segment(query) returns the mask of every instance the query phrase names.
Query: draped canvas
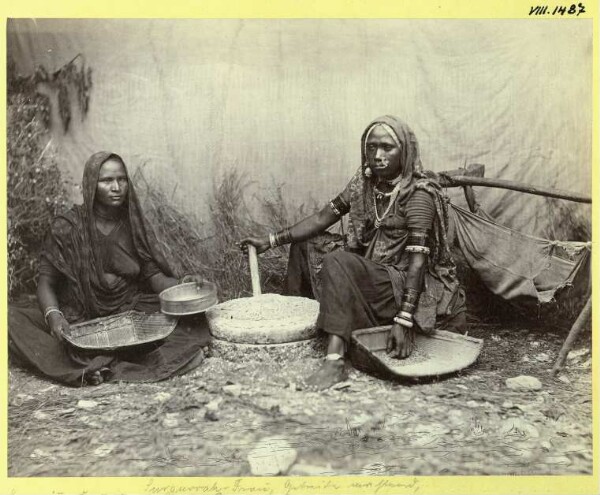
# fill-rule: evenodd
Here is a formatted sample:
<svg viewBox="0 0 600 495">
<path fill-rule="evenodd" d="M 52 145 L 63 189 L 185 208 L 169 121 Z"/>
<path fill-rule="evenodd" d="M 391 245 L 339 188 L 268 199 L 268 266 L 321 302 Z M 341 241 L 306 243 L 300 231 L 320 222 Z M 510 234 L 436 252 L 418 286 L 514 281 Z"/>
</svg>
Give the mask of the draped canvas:
<svg viewBox="0 0 600 495">
<path fill-rule="evenodd" d="M 499 224 L 486 217 L 479 216 L 455 205 L 451 205 L 450 214 L 457 241 L 467 262 L 478 274 L 486 286 L 495 294 L 507 300 L 523 297 L 533 298 L 540 303 L 547 303 L 553 301 L 558 290 L 575 283 L 583 285 L 588 277 L 590 252 L 588 243 L 570 243 L 551 241 L 521 233 Z M 565 247 L 578 253 L 573 261 L 561 258 L 555 255 L 557 247 Z"/>
</svg>

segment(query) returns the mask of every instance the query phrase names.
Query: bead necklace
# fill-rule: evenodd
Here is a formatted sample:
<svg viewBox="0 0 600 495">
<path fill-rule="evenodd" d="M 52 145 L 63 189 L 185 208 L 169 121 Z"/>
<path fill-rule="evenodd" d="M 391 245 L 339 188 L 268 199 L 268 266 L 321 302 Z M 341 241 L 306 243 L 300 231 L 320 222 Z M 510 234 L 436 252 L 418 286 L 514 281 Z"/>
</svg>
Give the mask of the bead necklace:
<svg viewBox="0 0 600 495">
<path fill-rule="evenodd" d="M 376 217 L 374 224 L 376 229 L 380 228 L 383 221 L 389 213 L 399 193 L 401 184 L 399 182 L 390 193 L 381 193 L 382 197 L 390 197 L 390 199 L 387 207 L 380 217 L 377 210 L 377 198 L 380 194 L 375 194 L 373 195 L 375 215 Z"/>
</svg>

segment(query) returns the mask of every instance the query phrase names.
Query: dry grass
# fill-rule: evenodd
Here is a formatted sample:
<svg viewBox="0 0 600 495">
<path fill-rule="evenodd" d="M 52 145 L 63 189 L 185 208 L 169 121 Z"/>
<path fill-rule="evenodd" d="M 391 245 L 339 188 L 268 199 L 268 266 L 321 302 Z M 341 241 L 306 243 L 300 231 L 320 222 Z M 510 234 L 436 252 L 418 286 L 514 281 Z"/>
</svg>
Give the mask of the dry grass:
<svg viewBox="0 0 600 495">
<path fill-rule="evenodd" d="M 259 219 L 252 215 L 246 201 L 246 197 L 250 183 L 244 179 L 238 171 L 232 170 L 215 179 L 209 201 L 210 225 L 203 224 L 192 214 L 178 209 L 167 195 L 148 181 L 141 166 L 134 176 L 133 181 L 143 201 L 144 211 L 155 230 L 160 243 L 177 276 L 190 273 L 200 274 L 218 285 L 220 300 L 227 300 L 251 294 L 251 288 L 248 261 L 237 246 L 237 242 L 249 235 L 262 235 L 291 224 L 306 214 L 305 207 L 294 208 L 284 198 L 282 185 L 276 185 L 271 196 L 258 200 L 263 212 Z M 260 257 L 261 286 L 265 293 L 281 293 L 287 265 L 287 247 L 280 247 L 269 251 Z"/>
</svg>

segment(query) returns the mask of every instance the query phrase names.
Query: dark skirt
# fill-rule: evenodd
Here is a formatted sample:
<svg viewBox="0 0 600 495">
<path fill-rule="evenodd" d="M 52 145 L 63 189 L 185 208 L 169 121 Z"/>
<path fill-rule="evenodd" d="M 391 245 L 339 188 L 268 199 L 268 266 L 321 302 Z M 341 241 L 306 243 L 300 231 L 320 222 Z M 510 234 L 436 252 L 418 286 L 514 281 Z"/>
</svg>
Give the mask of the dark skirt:
<svg viewBox="0 0 600 495">
<path fill-rule="evenodd" d="M 327 333 L 337 335 L 349 344 L 353 330 L 391 324 L 399 309 L 398 294 L 401 294 L 406 278 L 406 272 L 369 260 L 358 254 L 337 249 L 325 254 L 322 243 L 319 239 L 315 245 L 312 241 L 291 245 L 286 288 L 286 294 L 314 298 L 320 301 L 320 308 L 317 325 Z M 434 327 L 462 331 L 466 323 L 464 297 L 463 291 L 455 291 L 454 297 L 447 297 L 443 290 L 438 290 L 439 294 L 434 294 L 434 290 L 424 289 L 421 295 L 420 307 L 415 319 L 416 330 L 425 333 L 433 333 Z M 427 273 L 425 286 L 432 289 L 439 289 L 440 283 L 435 284 Z M 426 321 L 428 325 L 418 324 Z"/>
<path fill-rule="evenodd" d="M 168 378 L 189 368 L 192 362 L 196 364 L 202 356 L 202 347 L 208 343 L 209 338 L 207 321 L 204 315 L 193 317 L 182 317 L 173 332 L 163 340 L 121 351 L 105 352 L 100 353 L 80 350 L 65 342 L 60 342 L 51 335 L 39 308 L 9 306 L 8 322 L 9 338 L 9 354 L 12 360 L 25 367 L 33 369 L 54 380 L 72 386 L 80 386 L 86 384 L 86 380 L 92 373 L 102 370 L 102 374 L 106 381 L 153 382 Z M 150 313 L 159 310 L 158 302 L 143 302 L 133 309 Z"/>
</svg>

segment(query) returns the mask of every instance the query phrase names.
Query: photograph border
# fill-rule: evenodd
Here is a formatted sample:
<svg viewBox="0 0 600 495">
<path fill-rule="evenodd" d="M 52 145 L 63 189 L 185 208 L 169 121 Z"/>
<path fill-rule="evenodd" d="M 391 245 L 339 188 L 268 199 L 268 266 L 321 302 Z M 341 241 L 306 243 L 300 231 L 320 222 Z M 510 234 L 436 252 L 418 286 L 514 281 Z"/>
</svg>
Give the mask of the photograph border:
<svg viewBox="0 0 600 495">
<path fill-rule="evenodd" d="M 592 386 L 594 450 L 593 455 L 593 476 L 427 476 L 377 477 L 361 476 L 319 477 L 167 478 L 120 477 L 76 478 L 16 478 L 7 476 L 8 409 L 7 282 L 7 243 L 3 242 L 0 250 L 2 261 L 0 269 L 0 318 L 1 335 L 0 366 L 4 372 L 0 394 L 0 493 L 13 494 L 180 494 L 202 493 L 219 494 L 271 493 L 298 494 L 347 494 L 370 493 L 382 494 L 403 493 L 492 494 L 520 493 L 537 494 L 591 494 L 599 491 L 598 460 L 598 326 L 600 315 L 592 311 Z M 240 1 L 227 3 L 216 0 L 189 0 L 134 2 L 127 0 L 98 2 L 70 0 L 20 0 L 10 0 L 11 4 L 3 7 L 5 13 L 2 38 L 2 75 L 0 83 L 6 96 L 7 18 L 285 18 L 340 18 L 365 19 L 369 18 L 436 19 L 531 19 L 529 12 L 535 2 L 515 0 L 500 0 L 471 2 L 463 0 L 428 0 L 410 1 L 384 0 L 380 2 L 331 0 L 304 2 L 298 0 L 272 1 Z M 598 111 L 598 3 L 583 1 L 586 11 L 580 18 L 593 19 L 593 77 L 592 170 L 592 225 L 595 233 L 599 222 Z M 0 202 L 2 206 L 0 229 L 3 238 L 7 239 L 6 151 L 0 160 Z M 599 303 L 598 276 L 592 279 L 592 298 L 594 307 Z M 597 253 L 592 252 L 592 273 L 597 274 L 600 269 Z M 6 97 L 1 107 L 2 117 L 6 123 Z M 547 18 L 547 22 L 570 22 L 564 18 Z M 2 147 L 6 150 L 6 133 L 2 133 Z M 550 5 L 569 5 L 574 2 L 554 2 Z"/>
</svg>

